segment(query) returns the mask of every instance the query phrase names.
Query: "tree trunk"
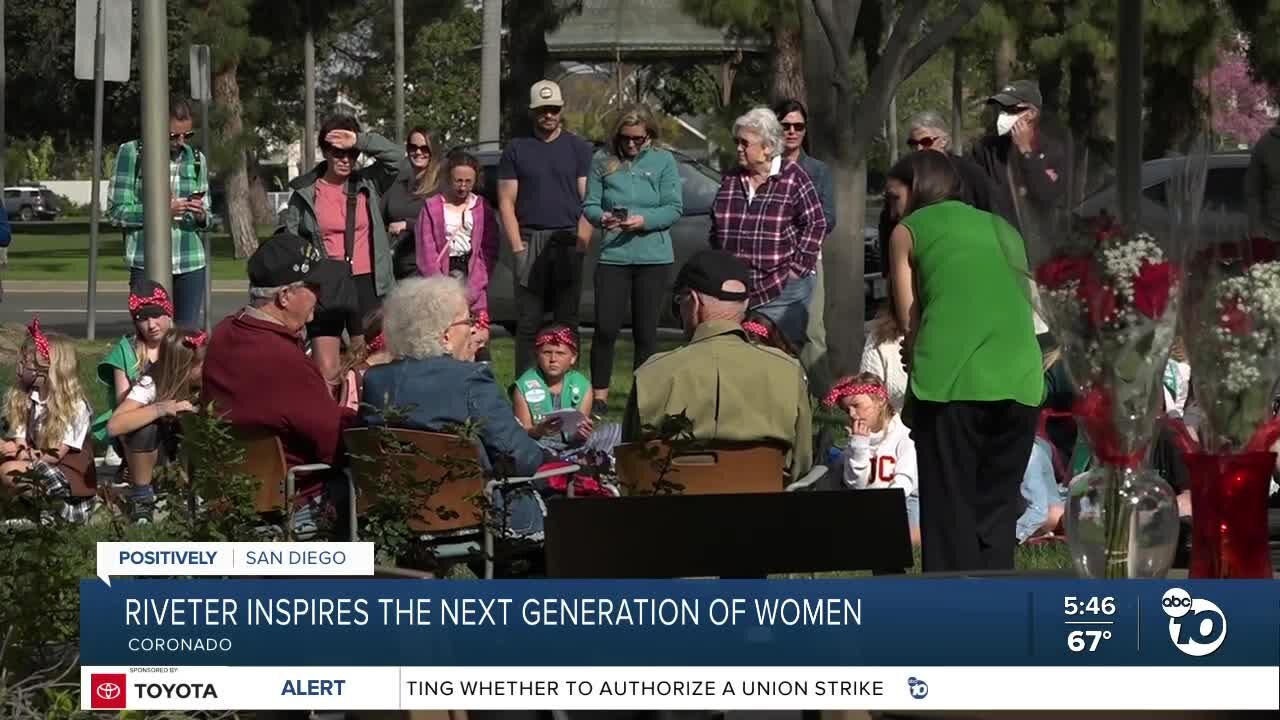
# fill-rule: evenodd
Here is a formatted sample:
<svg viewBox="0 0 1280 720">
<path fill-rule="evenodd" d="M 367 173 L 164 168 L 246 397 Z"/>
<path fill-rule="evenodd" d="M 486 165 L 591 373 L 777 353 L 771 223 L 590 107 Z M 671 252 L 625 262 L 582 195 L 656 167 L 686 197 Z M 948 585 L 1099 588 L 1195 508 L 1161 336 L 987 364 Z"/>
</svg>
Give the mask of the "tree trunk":
<svg viewBox="0 0 1280 720">
<path fill-rule="evenodd" d="M 235 258 L 247 258 L 257 249 L 258 244 L 252 209 L 249 197 L 246 154 L 241 144 L 241 134 L 243 129 L 242 108 L 237 77 L 238 64 L 232 64 L 223 68 L 212 78 L 213 101 L 221 107 L 225 120 L 219 132 L 219 142 L 224 147 L 233 148 L 231 163 L 226 169 L 227 224 L 235 247 Z"/>
<path fill-rule="evenodd" d="M 899 135 L 897 106 L 896 97 L 890 100 L 886 121 L 886 140 L 889 146 L 889 157 L 891 163 L 896 163 L 899 158 Z"/>
<path fill-rule="evenodd" d="M 773 76 L 772 99 L 774 103 L 786 99 L 794 99 L 808 106 L 807 91 L 803 67 L 804 62 L 802 46 L 802 37 L 800 28 L 793 24 L 779 25 L 774 35 L 775 52 L 773 59 Z"/>
<path fill-rule="evenodd" d="M 953 47 L 953 66 L 951 94 L 952 107 L 951 112 L 951 137 L 950 150 L 957 155 L 963 155 L 964 150 L 963 131 L 963 65 L 965 54 L 961 46 L 957 45 Z"/>
<path fill-rule="evenodd" d="M 1070 95 L 1068 103 L 1068 123 L 1074 142 L 1073 171 L 1070 176 L 1069 207 L 1075 207 L 1083 198 L 1088 184 L 1088 157 L 1091 140 L 1098 135 L 1100 109 L 1104 103 L 1097 68 L 1091 55 L 1079 52 L 1070 59 Z"/>
<path fill-rule="evenodd" d="M 275 214 L 269 206 L 266 185 L 259 171 L 256 159 L 250 164 L 249 181 L 249 200 L 255 225 L 274 224 Z"/>
<path fill-rule="evenodd" d="M 1017 58 L 1016 45 L 1016 38 L 1010 34 L 1006 34 L 1001 37 L 996 53 L 994 65 L 993 90 L 1007 85 L 1011 80 L 1012 67 Z"/>
</svg>

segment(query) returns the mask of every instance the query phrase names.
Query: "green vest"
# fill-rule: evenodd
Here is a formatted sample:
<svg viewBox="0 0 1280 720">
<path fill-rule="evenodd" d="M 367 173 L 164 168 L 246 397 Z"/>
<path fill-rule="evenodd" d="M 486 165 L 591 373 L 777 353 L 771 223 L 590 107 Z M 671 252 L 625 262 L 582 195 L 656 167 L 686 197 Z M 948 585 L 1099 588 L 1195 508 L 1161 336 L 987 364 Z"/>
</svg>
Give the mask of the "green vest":
<svg viewBox="0 0 1280 720">
<path fill-rule="evenodd" d="M 577 408 L 590 391 L 590 382 L 585 375 L 576 370 L 570 370 L 563 379 L 561 392 L 557 402 L 553 402 L 553 398 L 539 369 L 535 367 L 526 371 L 517 381 L 517 388 L 531 411 L 533 423 L 538 423 L 547 415 L 557 410 Z"/>
</svg>

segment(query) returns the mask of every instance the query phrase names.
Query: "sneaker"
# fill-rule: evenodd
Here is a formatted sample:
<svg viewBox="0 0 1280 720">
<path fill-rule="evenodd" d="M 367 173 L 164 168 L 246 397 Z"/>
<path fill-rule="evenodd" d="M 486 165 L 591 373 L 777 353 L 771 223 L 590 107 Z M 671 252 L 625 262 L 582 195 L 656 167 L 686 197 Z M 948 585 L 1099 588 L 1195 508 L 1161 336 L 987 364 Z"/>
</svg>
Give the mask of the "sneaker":
<svg viewBox="0 0 1280 720">
<path fill-rule="evenodd" d="M 109 445 L 102 459 L 104 465 L 116 467 L 122 465 L 122 459 L 116 451 L 114 445 Z"/>
<path fill-rule="evenodd" d="M 596 419 L 601 419 L 607 416 L 610 411 L 609 403 L 607 399 L 596 399 L 592 401 L 591 416 Z"/>
</svg>

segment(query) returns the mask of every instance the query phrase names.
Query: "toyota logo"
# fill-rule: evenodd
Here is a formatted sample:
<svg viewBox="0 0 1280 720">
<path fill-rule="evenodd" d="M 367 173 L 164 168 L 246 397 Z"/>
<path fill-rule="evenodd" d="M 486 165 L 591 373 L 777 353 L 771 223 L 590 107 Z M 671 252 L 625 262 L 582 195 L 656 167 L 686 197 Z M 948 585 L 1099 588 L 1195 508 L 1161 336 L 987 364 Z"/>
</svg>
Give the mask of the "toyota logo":
<svg viewBox="0 0 1280 720">
<path fill-rule="evenodd" d="M 108 682 L 98 684 L 95 690 L 95 694 L 99 699 L 107 701 L 113 700 L 119 697 L 121 693 L 121 689 L 119 684 Z"/>
</svg>

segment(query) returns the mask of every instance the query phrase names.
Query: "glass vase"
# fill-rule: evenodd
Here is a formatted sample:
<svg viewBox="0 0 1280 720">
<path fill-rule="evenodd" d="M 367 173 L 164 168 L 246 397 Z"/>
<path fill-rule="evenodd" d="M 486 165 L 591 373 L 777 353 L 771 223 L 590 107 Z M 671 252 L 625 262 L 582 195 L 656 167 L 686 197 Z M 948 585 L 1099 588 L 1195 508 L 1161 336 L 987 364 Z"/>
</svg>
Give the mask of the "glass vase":
<svg viewBox="0 0 1280 720">
<path fill-rule="evenodd" d="M 1103 578 L 1163 578 L 1170 568 L 1176 551 L 1179 523 L 1175 496 L 1169 485 L 1155 472 L 1138 467 L 1104 464 L 1075 477 L 1070 485 L 1070 501 L 1066 519 L 1066 533 L 1074 567 L 1080 577 Z"/>
<path fill-rule="evenodd" d="M 1217 579 L 1271 579 L 1273 574 L 1268 535 L 1268 497 L 1272 472 L 1275 468 L 1276 454 L 1269 452 L 1248 452 L 1235 454 L 1191 453 L 1185 457 L 1191 481 L 1192 507 L 1192 544 L 1189 577 Z"/>
</svg>

